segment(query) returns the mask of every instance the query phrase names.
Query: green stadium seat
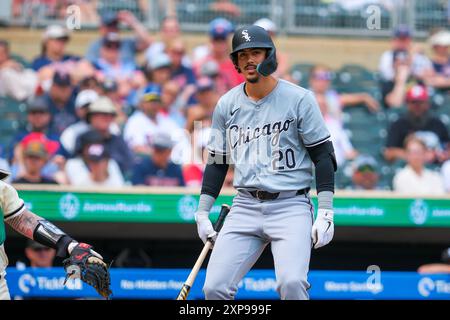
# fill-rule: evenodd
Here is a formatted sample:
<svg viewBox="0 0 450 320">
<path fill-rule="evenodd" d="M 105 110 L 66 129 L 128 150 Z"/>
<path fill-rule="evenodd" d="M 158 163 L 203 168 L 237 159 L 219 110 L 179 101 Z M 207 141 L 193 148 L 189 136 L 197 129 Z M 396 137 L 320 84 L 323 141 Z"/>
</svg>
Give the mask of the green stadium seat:
<svg viewBox="0 0 450 320">
<path fill-rule="evenodd" d="M 377 99 L 381 98 L 381 94 L 378 94 L 378 78 L 375 73 L 360 65 L 354 64 L 348 64 L 341 67 L 336 73 L 336 78 L 334 82 L 334 86 L 342 92 L 366 92 L 374 94 L 380 96 L 376 96 Z"/>
<path fill-rule="evenodd" d="M 26 107 L 25 103 L 12 99 L 8 97 L 0 97 L 0 132 L 2 133 L 0 136 L 0 144 L 6 146 L 7 146 L 20 127 L 25 124 L 26 120 Z"/>
<path fill-rule="evenodd" d="M 304 87 L 308 87 L 309 77 L 309 76 L 311 69 L 314 65 L 315 64 L 309 63 L 298 63 L 294 65 L 293 65 L 290 70 L 290 74 L 294 80 L 296 84 L 301 86 Z"/>
<path fill-rule="evenodd" d="M 10 54 L 11 58 L 19 63 L 25 68 L 31 68 L 31 63 L 23 57 L 17 54 Z"/>
</svg>

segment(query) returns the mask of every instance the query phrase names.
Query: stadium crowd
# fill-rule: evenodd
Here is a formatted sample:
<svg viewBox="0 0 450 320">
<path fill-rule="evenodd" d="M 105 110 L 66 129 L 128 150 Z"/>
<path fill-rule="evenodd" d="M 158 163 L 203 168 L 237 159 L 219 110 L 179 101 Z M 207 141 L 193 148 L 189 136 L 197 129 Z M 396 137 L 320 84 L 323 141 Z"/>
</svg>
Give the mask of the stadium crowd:
<svg viewBox="0 0 450 320">
<path fill-rule="evenodd" d="M 14 134 L 4 151 L 0 166 L 12 172 L 11 181 L 17 183 L 43 183 L 98 187 L 120 187 L 126 185 L 169 186 L 200 186 L 205 160 L 205 149 L 214 108 L 221 95 L 244 80 L 229 58 L 230 40 L 235 26 L 225 18 L 216 18 L 209 23 L 209 42 L 188 51 L 177 17 L 169 16 L 162 20 L 158 37 L 153 37 L 130 11 L 102 14 L 98 38 L 87 46 L 85 56 L 72 55 L 66 49 L 71 37 L 70 31 L 59 25 L 49 25 L 44 31 L 40 54 L 27 66 L 10 52 L 8 41 L 0 40 L 0 95 L 26 102 L 26 124 Z M 413 36 L 408 28 L 401 26 L 393 33 L 392 48 L 381 55 L 379 69 L 381 99 L 367 92 L 341 92 L 333 87 L 333 71 L 325 65 L 315 65 L 309 70 L 307 87 L 313 91 L 332 136 L 340 169 L 348 168 L 351 178 L 350 188 L 361 190 L 380 189 L 378 182 L 381 175 L 378 159 L 355 148 L 345 127 L 343 114 L 347 108 L 364 105 L 371 114 L 399 109 L 399 118 L 389 125 L 381 156 L 386 163 L 401 163 L 390 187 L 399 192 L 439 194 L 450 191 L 450 140 L 448 127 L 439 117 L 439 110 L 432 108 L 431 97 L 437 92 L 448 97 L 450 90 L 450 33 L 445 30 L 435 31 L 429 38 L 433 56 L 428 56 L 413 45 Z M 279 67 L 275 76 L 294 82 L 288 54 L 278 51 Z M 277 26 L 267 18 L 256 21 L 276 38 Z M 119 26 L 122 22 L 134 30 L 134 37 L 124 37 Z M 225 184 L 231 187 L 233 171 L 229 171 Z M 144 65 L 137 62 L 138 54 L 145 58 Z"/>
</svg>

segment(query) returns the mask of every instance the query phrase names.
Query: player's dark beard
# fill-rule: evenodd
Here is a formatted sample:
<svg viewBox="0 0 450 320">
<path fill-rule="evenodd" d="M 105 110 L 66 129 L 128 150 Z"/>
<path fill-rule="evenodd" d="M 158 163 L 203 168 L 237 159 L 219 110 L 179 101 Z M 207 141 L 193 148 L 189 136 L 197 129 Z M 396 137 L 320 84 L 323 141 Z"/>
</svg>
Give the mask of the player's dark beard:
<svg viewBox="0 0 450 320">
<path fill-rule="evenodd" d="M 247 80 L 248 82 L 253 84 L 258 82 L 259 80 L 259 74 L 257 74 L 256 77 L 252 78 L 248 78 Z"/>
<path fill-rule="evenodd" d="M 250 83 L 256 83 L 258 82 L 260 77 L 259 78 L 259 74 L 260 73 L 256 72 L 256 76 L 254 77 L 248 78 L 247 76 L 247 81 Z M 254 66 L 255 68 L 258 67 L 253 65 L 249 65 L 245 67 L 247 68 L 249 66 Z"/>
</svg>

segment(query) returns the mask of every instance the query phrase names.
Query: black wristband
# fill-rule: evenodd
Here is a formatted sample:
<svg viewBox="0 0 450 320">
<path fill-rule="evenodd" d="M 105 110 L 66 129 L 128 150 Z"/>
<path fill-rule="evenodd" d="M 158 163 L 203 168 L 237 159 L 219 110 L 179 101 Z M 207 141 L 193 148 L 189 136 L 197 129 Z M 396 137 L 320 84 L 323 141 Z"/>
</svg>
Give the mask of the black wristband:
<svg viewBox="0 0 450 320">
<path fill-rule="evenodd" d="M 56 245 L 56 254 L 58 257 L 65 258 L 69 255 L 68 251 L 68 247 L 71 242 L 75 240 L 70 237 L 71 236 L 66 235 L 61 238 L 58 241 Z"/>
</svg>

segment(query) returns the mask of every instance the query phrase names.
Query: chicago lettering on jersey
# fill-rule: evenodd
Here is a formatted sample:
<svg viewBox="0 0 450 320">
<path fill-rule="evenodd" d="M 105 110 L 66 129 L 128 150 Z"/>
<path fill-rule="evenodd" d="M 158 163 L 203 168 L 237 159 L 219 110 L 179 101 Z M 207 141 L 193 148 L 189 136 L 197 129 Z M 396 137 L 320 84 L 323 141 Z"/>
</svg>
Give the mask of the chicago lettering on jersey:
<svg viewBox="0 0 450 320">
<path fill-rule="evenodd" d="M 288 119 L 283 122 L 279 121 L 274 123 L 270 123 L 266 124 L 261 127 L 252 128 L 248 127 L 245 129 L 235 124 L 231 125 L 228 130 L 228 141 L 232 150 L 245 144 L 258 139 L 262 136 L 271 136 L 271 143 L 274 147 L 278 145 L 279 141 L 280 134 L 285 131 L 289 130 L 291 123 L 296 120 L 292 118 L 293 119 Z"/>
</svg>

